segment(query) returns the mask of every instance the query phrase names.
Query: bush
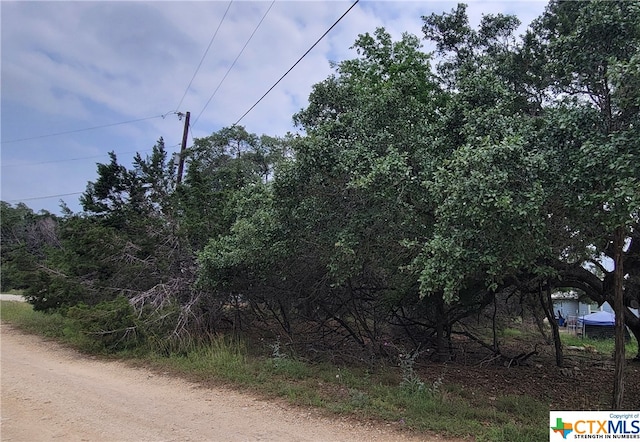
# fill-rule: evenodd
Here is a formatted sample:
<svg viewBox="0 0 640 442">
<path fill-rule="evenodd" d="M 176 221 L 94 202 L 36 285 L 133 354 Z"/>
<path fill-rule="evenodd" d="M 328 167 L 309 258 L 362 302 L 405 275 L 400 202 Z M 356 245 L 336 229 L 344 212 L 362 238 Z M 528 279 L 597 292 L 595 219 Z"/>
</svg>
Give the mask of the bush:
<svg viewBox="0 0 640 442">
<path fill-rule="evenodd" d="M 32 283 L 25 291 L 25 297 L 28 302 L 33 305 L 34 310 L 47 313 L 52 312 L 61 312 L 73 303 L 70 300 L 76 297 L 77 288 L 72 288 L 64 278 L 54 277 L 42 271 L 35 273 Z"/>
<path fill-rule="evenodd" d="M 140 344 L 141 338 L 137 328 L 137 319 L 132 306 L 125 297 L 120 296 L 110 301 L 104 301 L 91 307 L 81 303 L 68 309 L 67 315 L 73 322 L 73 327 L 77 328 L 84 342 L 79 342 L 80 346 L 89 351 L 116 351 L 130 349 Z"/>
</svg>

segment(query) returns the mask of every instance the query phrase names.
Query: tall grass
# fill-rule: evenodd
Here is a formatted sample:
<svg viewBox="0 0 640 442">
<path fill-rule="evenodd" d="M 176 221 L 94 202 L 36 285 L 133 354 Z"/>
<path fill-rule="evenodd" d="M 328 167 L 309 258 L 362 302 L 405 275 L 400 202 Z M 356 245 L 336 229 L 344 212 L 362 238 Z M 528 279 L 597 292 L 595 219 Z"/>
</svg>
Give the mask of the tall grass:
<svg viewBox="0 0 640 442">
<path fill-rule="evenodd" d="M 160 360 L 165 360 L 175 369 L 182 372 L 195 374 L 197 376 L 204 377 L 213 374 L 219 379 L 226 381 L 247 385 L 251 384 L 252 377 L 248 362 L 246 348 L 241 341 L 228 339 L 221 337 L 213 337 L 207 340 L 186 345 L 181 353 L 173 354 L 168 357 L 160 357 Z M 158 354 L 153 357 L 158 362 Z"/>
<path fill-rule="evenodd" d="M 15 324 L 25 331 L 32 333 L 36 333 L 47 337 L 58 338 L 65 338 L 65 331 L 69 325 L 68 321 L 59 314 L 47 314 L 33 311 L 32 306 L 24 302 L 8 301 L 0 301 L 0 321 Z"/>
</svg>

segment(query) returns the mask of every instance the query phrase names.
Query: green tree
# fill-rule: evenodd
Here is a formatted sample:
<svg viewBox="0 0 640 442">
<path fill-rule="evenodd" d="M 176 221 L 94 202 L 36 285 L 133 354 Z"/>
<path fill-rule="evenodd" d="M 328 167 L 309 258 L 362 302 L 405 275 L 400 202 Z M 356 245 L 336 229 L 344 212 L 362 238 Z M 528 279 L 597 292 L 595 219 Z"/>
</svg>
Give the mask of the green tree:
<svg viewBox="0 0 640 442">
<path fill-rule="evenodd" d="M 288 156 L 290 140 L 248 133 L 241 125 L 221 129 L 208 137 L 196 139 L 186 155 L 187 170 L 183 186 L 177 189 L 177 209 L 180 219 L 181 228 L 187 236 L 190 246 L 195 250 L 202 250 L 210 239 L 227 233 L 235 219 L 234 209 L 236 192 L 248 186 L 255 186 L 270 181 L 278 164 Z"/>
<path fill-rule="evenodd" d="M 442 153 L 436 167 L 424 180 L 425 187 L 433 196 L 434 231 L 421 245 L 422 249 L 413 264 L 419 275 L 421 294 L 435 301 L 443 297 L 449 305 L 465 305 L 475 299 L 491 302 L 499 292 L 527 291 L 520 282 L 524 268 L 528 280 L 547 273 L 547 268 L 539 259 L 550 252 L 544 238 L 547 232 L 544 222 L 547 191 L 541 178 L 546 174 L 546 162 L 534 143 L 542 101 L 539 91 L 525 81 L 534 77 L 522 68 L 532 62 L 520 50 L 514 33 L 520 23 L 514 16 L 484 15 L 477 30 L 470 28 L 465 5 L 461 4 L 451 12 L 423 17 L 425 38 L 435 42 L 440 61 L 437 68 L 442 86 L 447 92 L 447 99 L 438 112 L 440 133 L 437 139 Z M 493 349 L 497 352 L 498 347 L 494 337 Z"/>
<path fill-rule="evenodd" d="M 543 49 L 546 56 L 545 74 L 548 79 L 547 90 L 573 100 L 574 105 L 593 109 L 597 117 L 597 126 L 592 136 L 571 153 L 570 158 L 576 167 L 565 180 L 575 191 L 565 199 L 565 204 L 574 211 L 570 221 L 570 230 L 584 233 L 585 241 L 593 253 L 592 261 L 598 262 L 600 255 L 609 256 L 615 264 L 614 271 L 605 271 L 604 283 L 594 292 L 594 298 L 600 302 L 609 301 L 616 312 L 616 379 L 613 408 L 621 408 L 623 392 L 624 345 L 623 341 L 624 319 L 638 339 L 640 335 L 640 320 L 628 310 L 628 306 L 638 302 L 637 272 L 638 210 L 640 206 L 640 170 L 638 166 L 640 94 L 637 87 L 640 77 L 640 5 L 636 2 L 611 2 L 597 1 L 581 2 L 553 1 L 531 30 L 538 36 L 537 46 Z M 590 278 L 585 274 L 584 283 Z M 631 277 L 625 280 L 627 271 Z"/>
<path fill-rule="evenodd" d="M 430 183 L 443 196 L 436 211 L 438 228 L 421 256 L 423 290 L 446 288 L 452 297 L 464 286 L 472 286 L 483 277 L 489 287 L 497 288 L 514 280 L 524 292 L 540 285 L 577 287 L 599 302 L 626 299 L 616 309 L 634 331 L 639 321 L 625 306 L 637 305 L 637 238 L 639 197 L 638 138 L 638 84 L 639 10 L 637 2 L 579 2 L 553 1 L 519 44 L 514 45 L 511 35 L 516 22 L 501 16 L 483 18 L 478 32 L 469 28 L 464 5 L 447 14 L 425 17 L 424 34 L 435 41 L 444 61 L 438 69 L 452 93 L 448 113 L 455 136 L 447 137 L 452 154 Z M 617 262 L 618 275 L 601 265 L 603 255 Z M 600 267 L 604 280 L 588 270 L 587 262 Z"/>
<path fill-rule="evenodd" d="M 56 247 L 59 243 L 58 232 L 58 218 L 45 211 L 37 214 L 22 202 L 14 207 L 10 204 L 3 201 L 0 203 L 1 249 L 1 260 L 2 270 L 0 274 L 1 281 L 0 286 L 4 291 L 15 289 L 28 289 L 33 283 L 34 274 L 38 267 L 44 260 L 48 249 Z"/>
<path fill-rule="evenodd" d="M 532 268 L 547 249 L 544 206 L 545 193 L 537 173 L 545 166 L 537 152 L 528 152 L 522 140 L 514 137 L 505 139 L 498 145 L 488 142 L 471 146 L 462 146 L 455 151 L 451 159 L 447 160 L 435 175 L 431 186 L 440 199 L 436 212 L 437 217 L 436 228 L 431 241 L 426 245 L 421 279 L 423 292 L 427 293 L 443 291 L 447 299 L 456 299 L 466 284 L 473 284 L 479 280 L 484 281 L 486 286 L 494 290 L 509 283 L 520 274 L 523 268 Z"/>
<path fill-rule="evenodd" d="M 200 260 L 210 278 L 268 306 L 288 333 L 293 328 L 291 318 L 317 324 L 319 335 L 344 337 L 369 350 L 377 351 L 383 335 L 389 332 L 388 320 L 395 316 L 398 322 L 413 325 L 429 323 L 432 327 L 449 320 L 418 297 L 417 276 L 410 265 L 417 252 L 416 242 L 429 236 L 432 228 L 432 198 L 421 184 L 435 168 L 442 153 L 439 149 L 436 111 L 445 98 L 430 72 L 429 57 L 420 50 L 420 41 L 407 33 L 395 43 L 384 29 L 377 29 L 374 35 L 362 34 L 354 45 L 359 57 L 335 65 L 335 74 L 314 86 L 308 107 L 294 116 L 294 121 L 308 134 L 295 140 L 293 148 L 295 158 L 278 171 L 272 184 L 273 196 L 266 217 L 238 219 L 232 228 L 232 235 L 208 246 Z M 264 223 L 269 220 L 267 232 L 273 239 L 274 251 L 261 242 L 247 241 L 247 232 L 261 231 L 255 223 Z M 239 260 L 239 256 L 253 256 L 253 252 L 235 250 L 237 245 L 253 251 L 260 249 L 277 258 Z M 266 275 L 262 286 L 259 278 L 249 280 L 244 275 Z M 252 262 L 250 270 L 241 266 Z"/>
<path fill-rule="evenodd" d="M 122 228 L 126 227 L 127 223 L 148 216 L 168 215 L 170 204 L 170 196 L 173 191 L 175 176 L 175 165 L 172 159 L 169 161 L 162 137 L 152 149 L 152 154 L 143 159 L 139 153 L 133 159 L 133 169 L 128 169 L 123 165 L 119 163 L 114 152 L 110 152 L 110 162 L 106 164 L 97 164 L 98 179 L 94 182 L 89 182 L 86 190 L 80 199 L 83 209 L 92 216 L 103 218 L 114 227 Z"/>
<path fill-rule="evenodd" d="M 170 281 L 173 276 L 181 274 L 181 260 L 176 258 L 184 253 L 176 236 L 171 211 L 174 167 L 172 161 L 168 161 L 163 141 L 160 139 L 149 156 L 142 158 L 139 154 L 134 157 L 132 170 L 118 163 L 115 153 L 110 153 L 110 163 L 97 165 L 98 178 L 93 182 L 88 183 L 86 192 L 80 197 L 84 212 L 79 214 L 68 213 L 60 222 L 58 247 L 47 254 L 45 264 L 37 276 L 38 282 L 27 294 L 37 310 L 65 310 L 79 303 L 95 306 L 102 301 L 110 301 L 120 294 L 132 299 Z"/>
</svg>

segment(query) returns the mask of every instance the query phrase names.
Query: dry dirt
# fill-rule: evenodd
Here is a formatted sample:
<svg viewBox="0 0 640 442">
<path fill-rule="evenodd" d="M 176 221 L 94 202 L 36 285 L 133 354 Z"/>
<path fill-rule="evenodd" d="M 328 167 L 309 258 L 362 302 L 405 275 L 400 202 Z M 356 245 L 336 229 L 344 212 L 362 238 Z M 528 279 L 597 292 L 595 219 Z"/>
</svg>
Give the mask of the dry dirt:
<svg viewBox="0 0 640 442">
<path fill-rule="evenodd" d="M 64 347 L 36 336 L 24 334 L 8 325 L 1 325 L 1 441 L 8 441 L 194 441 L 391 441 L 444 440 L 435 436 L 412 436 L 398 432 L 392 427 L 324 417 L 313 411 L 289 407 L 277 402 L 260 400 L 232 390 L 205 388 L 180 379 L 129 366 L 122 362 L 101 360 L 84 356 Z"/>
<path fill-rule="evenodd" d="M 519 397 L 527 396 L 549 406 L 549 410 L 610 410 L 614 380 L 614 365 L 612 355 L 574 349 L 564 347 L 564 368 L 560 369 L 555 364 L 554 345 L 542 345 L 540 341 L 536 347 L 538 353 L 527 361 L 527 365 L 507 367 L 502 363 L 491 363 L 491 354 L 474 344 L 457 342 L 457 347 L 465 345 L 479 351 L 479 356 L 470 356 L 465 360 L 461 358 L 449 364 L 420 364 L 416 367 L 421 379 L 429 385 L 441 376 L 447 384 L 457 385 L 470 402 L 477 406 L 484 404 L 495 405 L 497 398 L 504 396 Z M 633 355 L 627 354 L 623 409 L 628 410 L 640 410 L 640 362 L 632 359 Z M 514 356 L 534 349 L 534 344 L 530 338 L 514 338 L 507 344 L 501 346 L 503 354 Z"/>
</svg>

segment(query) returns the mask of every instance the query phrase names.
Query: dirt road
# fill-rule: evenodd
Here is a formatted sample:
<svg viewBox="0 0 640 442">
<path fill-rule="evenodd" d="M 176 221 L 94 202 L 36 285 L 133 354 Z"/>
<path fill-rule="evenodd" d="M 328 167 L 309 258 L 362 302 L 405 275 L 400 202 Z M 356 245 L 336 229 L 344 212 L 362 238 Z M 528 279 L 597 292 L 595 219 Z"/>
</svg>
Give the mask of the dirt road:
<svg viewBox="0 0 640 442">
<path fill-rule="evenodd" d="M 132 368 L 125 363 L 92 359 L 36 336 L 24 334 L 8 325 L 1 325 L 1 417 L 0 436 L 2 441 L 172 441 L 398 441 L 426 440 L 424 438 L 412 438 L 394 431 L 393 427 L 375 427 L 347 420 L 329 419 L 311 411 L 291 408 L 275 402 L 264 401 L 230 390 L 204 388 L 170 376 L 159 375 L 145 369 Z M 441 440 L 434 437 L 428 440 Z"/>
</svg>

